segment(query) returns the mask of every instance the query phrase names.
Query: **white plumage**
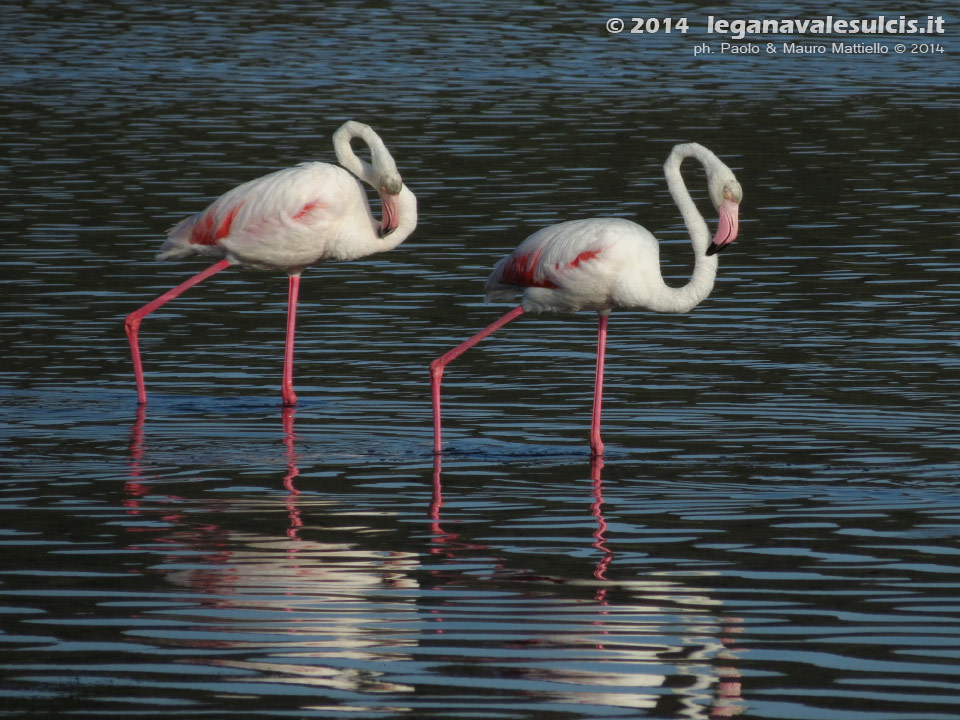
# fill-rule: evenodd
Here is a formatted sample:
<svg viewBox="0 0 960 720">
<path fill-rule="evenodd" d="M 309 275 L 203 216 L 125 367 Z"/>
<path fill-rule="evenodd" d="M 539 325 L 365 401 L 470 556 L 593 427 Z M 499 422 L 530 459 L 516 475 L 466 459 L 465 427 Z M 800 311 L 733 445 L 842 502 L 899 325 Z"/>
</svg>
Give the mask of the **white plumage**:
<svg viewBox="0 0 960 720">
<path fill-rule="evenodd" d="M 650 232 L 634 222 L 616 218 L 599 218 L 564 222 L 539 230 L 525 239 L 513 252 L 498 262 L 486 282 L 487 299 L 508 299 L 521 293 L 521 305 L 446 354 L 431 363 L 434 422 L 434 452 L 441 452 L 440 383 L 445 366 L 472 346 L 524 312 L 593 310 L 599 314 L 597 363 L 590 445 L 593 455 L 603 455 L 603 444 L 600 437 L 600 417 L 605 344 L 609 312 L 619 308 L 642 308 L 660 312 L 688 312 L 712 291 L 718 264 L 715 254 L 736 238 L 742 190 L 732 171 L 709 150 L 695 142 L 675 146 L 664 165 L 664 172 L 672 197 L 678 206 L 691 237 L 695 258 L 693 275 L 685 286 L 673 289 L 664 282 L 660 270 L 658 242 Z M 695 157 L 705 168 L 709 195 L 720 216 L 712 244 L 707 226 L 686 188 L 679 168 L 683 158 Z"/>
<path fill-rule="evenodd" d="M 655 275 L 643 279 L 646 287 L 659 278 L 659 247 L 654 237 L 642 227 L 627 220 L 616 218 L 598 218 L 564 222 L 540 230 L 526 238 L 515 251 L 497 263 L 486 283 L 487 300 L 507 300 L 522 290 L 524 310 L 537 312 L 548 311 L 575 312 L 581 310 L 609 312 L 612 308 L 625 305 L 631 298 L 623 297 L 624 281 L 629 280 L 635 284 L 639 275 L 653 268 Z"/>
<path fill-rule="evenodd" d="M 348 120 L 333 134 L 334 149 L 342 167 L 320 162 L 307 162 L 249 181 L 220 196 L 203 211 L 181 221 L 170 230 L 157 258 L 176 259 L 193 254 L 221 258 L 220 261 L 127 316 L 125 324 L 131 348 L 140 404 L 147 402 L 138 342 L 138 332 L 141 319 L 197 283 L 233 264 L 286 272 L 289 276 L 287 335 L 281 395 L 286 406 L 297 403 L 291 382 L 295 317 L 300 274 L 306 267 L 324 261 L 353 259 L 395 248 L 417 227 L 416 197 L 403 183 L 393 160 L 379 136 L 368 125 Z M 380 222 L 373 216 L 363 183 L 370 184 L 379 194 L 383 211 Z M 357 158 L 350 144 L 353 138 L 362 138 L 371 151 L 371 164 Z"/>
<path fill-rule="evenodd" d="M 388 243 L 379 236 L 380 223 L 372 214 L 365 189 L 358 178 L 340 167 L 322 162 L 306 162 L 245 183 L 224 194 L 203 211 L 185 219 L 171 229 L 158 257 L 162 259 L 178 258 L 194 253 L 217 257 L 227 257 L 232 262 L 265 269 L 289 270 L 308 266 L 326 260 L 352 259 L 392 248 L 410 233 L 394 232 Z M 399 204 L 409 206 L 412 193 L 404 187 Z M 416 221 L 414 203 L 411 211 L 400 213 L 407 223 Z"/>
</svg>

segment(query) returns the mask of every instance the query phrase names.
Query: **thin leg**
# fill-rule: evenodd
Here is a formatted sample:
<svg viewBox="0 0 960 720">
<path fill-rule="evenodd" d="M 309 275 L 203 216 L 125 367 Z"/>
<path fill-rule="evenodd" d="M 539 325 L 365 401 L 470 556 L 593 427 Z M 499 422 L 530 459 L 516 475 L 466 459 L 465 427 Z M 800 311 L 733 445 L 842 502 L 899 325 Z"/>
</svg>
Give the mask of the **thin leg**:
<svg viewBox="0 0 960 720">
<path fill-rule="evenodd" d="M 288 295 L 288 309 L 284 364 L 282 380 L 282 398 L 284 406 L 292 406 L 297 404 L 297 397 L 293 389 L 293 360 L 296 314 L 300 276 L 292 274 L 289 278 Z"/>
<path fill-rule="evenodd" d="M 223 259 L 185 281 L 127 316 L 125 320 L 125 328 L 130 346 L 138 393 L 138 402 L 142 405 L 146 403 L 146 393 L 138 340 L 138 334 L 140 323 L 144 317 L 193 286 L 222 270 L 230 266 L 230 261 Z"/>
<path fill-rule="evenodd" d="M 602 314 L 599 317 L 598 330 L 597 353 L 595 387 L 590 439 L 591 451 L 592 456 L 597 457 L 602 456 L 604 452 L 604 447 L 601 439 L 600 432 L 605 354 L 605 350 L 608 319 L 608 315 Z"/>
<path fill-rule="evenodd" d="M 440 385 L 445 366 L 469 349 L 494 332 L 523 313 L 523 306 L 517 306 L 499 319 L 470 338 L 435 360 L 430 365 L 434 426 L 434 454 L 440 454 L 441 450 Z"/>
</svg>

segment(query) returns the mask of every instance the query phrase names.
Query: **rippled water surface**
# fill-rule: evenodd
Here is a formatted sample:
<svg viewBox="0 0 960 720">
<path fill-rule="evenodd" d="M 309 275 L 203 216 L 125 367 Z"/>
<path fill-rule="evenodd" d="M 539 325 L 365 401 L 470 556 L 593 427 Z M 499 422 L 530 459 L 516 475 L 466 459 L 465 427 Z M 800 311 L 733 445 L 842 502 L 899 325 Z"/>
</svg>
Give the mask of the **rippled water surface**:
<svg viewBox="0 0 960 720">
<path fill-rule="evenodd" d="M 907 1 L 896 13 L 944 18 L 943 54 L 806 57 L 693 55 L 712 9 L 682 2 L 662 12 L 691 22 L 688 34 L 609 35 L 605 20 L 642 10 L 585 3 L 527 3 L 248 3 L 189 7 L 132 2 L 30 3 L 4 11 L 0 81 L 0 463 L 0 698 L 9 717 L 633 718 L 941 719 L 960 715 L 960 218 L 958 22 L 952 10 Z M 427 363 L 510 307 L 481 301 L 489 267 L 533 230 L 561 220 L 607 215 L 637 219 L 660 237 L 665 277 L 678 286 L 691 272 L 690 244 L 661 174 L 671 145 L 695 139 L 713 149 L 736 173 L 744 189 L 739 240 L 722 255 L 714 294 L 687 316 L 618 311 L 611 316 L 604 415 L 605 461 L 591 463 L 587 446 L 596 330 L 595 316 L 523 316 L 450 366 L 444 378 L 445 454 L 434 459 Z M 205 266 L 203 260 L 153 261 L 166 228 L 242 181 L 306 159 L 333 160 L 330 134 L 349 117 L 377 127 L 420 203 L 420 227 L 391 253 L 307 270 L 301 288 L 294 411 L 278 406 L 286 303 L 285 276 L 231 269 L 201 284 L 143 322 L 142 341 L 150 403 L 138 412 L 123 316 Z M 778 5 L 731 9 L 727 17 L 784 16 Z M 838 9 L 804 1 L 794 14 L 816 18 Z M 689 173 L 693 193 L 703 202 L 702 177 Z"/>
</svg>

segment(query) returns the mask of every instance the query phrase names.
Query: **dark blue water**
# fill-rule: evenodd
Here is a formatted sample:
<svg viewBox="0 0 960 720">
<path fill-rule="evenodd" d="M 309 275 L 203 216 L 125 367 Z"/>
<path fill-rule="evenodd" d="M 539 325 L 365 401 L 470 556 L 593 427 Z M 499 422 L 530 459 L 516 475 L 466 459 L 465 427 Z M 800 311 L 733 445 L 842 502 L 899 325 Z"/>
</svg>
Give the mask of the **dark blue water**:
<svg viewBox="0 0 960 720">
<path fill-rule="evenodd" d="M 960 709 L 960 319 L 957 15 L 951 9 L 910 2 L 893 10 L 858 4 L 847 15 L 944 16 L 943 53 L 813 57 L 693 55 L 715 9 L 685 2 L 656 12 L 690 19 L 687 34 L 610 35 L 603 24 L 649 9 L 545 4 L 259 3 L 191 8 L 134 3 L 29 3 L 4 12 L 0 82 L 0 544 L 0 696 L 9 717 L 320 717 L 942 719 Z M 444 377 L 444 455 L 433 458 L 427 363 L 509 309 L 482 301 L 483 282 L 493 264 L 533 230 L 563 220 L 612 214 L 640 221 L 661 239 L 665 277 L 679 286 L 691 272 L 690 245 L 661 174 L 671 145 L 687 140 L 705 143 L 735 171 L 744 189 L 739 239 L 723 256 L 715 292 L 689 316 L 613 313 L 608 341 L 603 464 L 589 459 L 595 316 L 524 316 L 451 365 Z M 307 270 L 301 286 L 294 412 L 278 407 L 286 302 L 284 276 L 229 269 L 144 320 L 141 339 L 150 403 L 139 413 L 122 318 L 202 267 L 204 261 L 154 262 L 166 228 L 242 181 L 306 159 L 334 160 L 329 135 L 349 117 L 377 127 L 420 205 L 418 231 L 392 253 Z M 721 11 L 729 18 L 785 17 L 786 10 L 764 3 Z M 796 17 L 841 16 L 841 9 L 809 1 L 790 11 Z"/>
</svg>

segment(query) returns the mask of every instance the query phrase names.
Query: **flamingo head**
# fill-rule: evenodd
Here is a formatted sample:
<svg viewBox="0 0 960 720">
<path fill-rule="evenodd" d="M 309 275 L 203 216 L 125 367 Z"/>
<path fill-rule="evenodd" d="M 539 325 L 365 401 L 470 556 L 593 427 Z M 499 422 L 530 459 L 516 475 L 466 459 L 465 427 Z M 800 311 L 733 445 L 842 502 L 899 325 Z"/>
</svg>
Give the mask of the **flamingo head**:
<svg viewBox="0 0 960 720">
<path fill-rule="evenodd" d="M 400 175 L 394 170 L 383 175 L 377 185 L 382 207 L 382 217 L 378 235 L 382 239 L 397 229 L 399 222 L 398 198 L 403 186 Z"/>
<path fill-rule="evenodd" d="M 705 253 L 709 256 L 714 255 L 734 241 L 738 233 L 738 224 L 739 206 L 742 199 L 742 188 L 731 171 L 723 165 L 723 172 L 710 179 L 709 188 L 710 195 L 719 215 L 717 230 L 713 240 Z"/>
</svg>

